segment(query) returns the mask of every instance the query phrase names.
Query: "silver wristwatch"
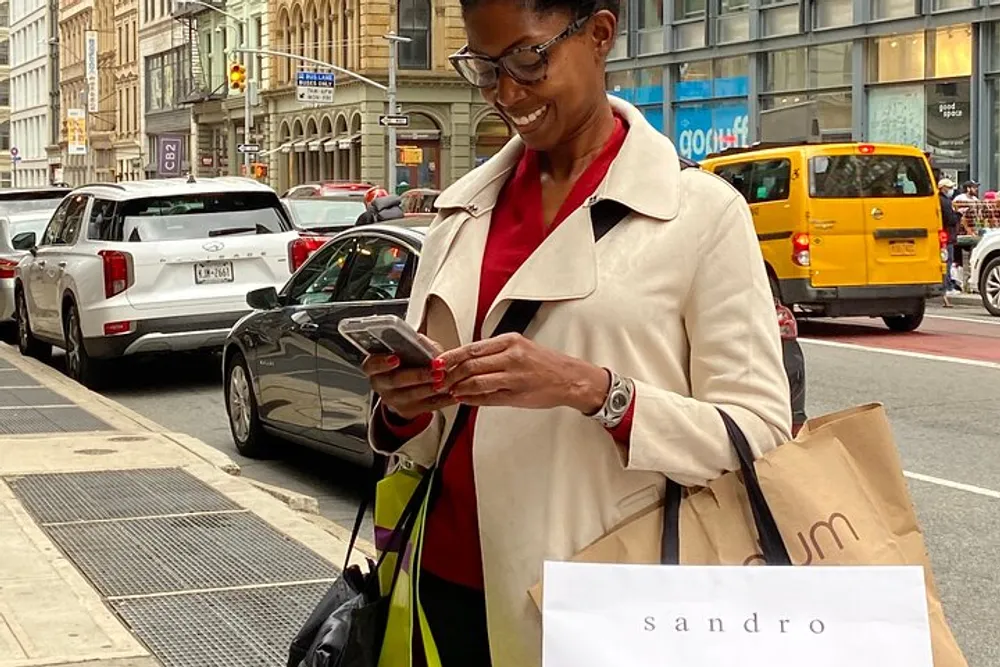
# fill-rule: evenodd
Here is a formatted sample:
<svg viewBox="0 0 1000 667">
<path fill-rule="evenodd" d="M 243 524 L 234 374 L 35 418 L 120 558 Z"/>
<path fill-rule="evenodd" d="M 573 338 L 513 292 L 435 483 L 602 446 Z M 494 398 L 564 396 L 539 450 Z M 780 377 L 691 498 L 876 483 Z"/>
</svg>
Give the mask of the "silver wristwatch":
<svg viewBox="0 0 1000 667">
<path fill-rule="evenodd" d="M 603 405 L 596 413 L 591 416 L 608 429 L 616 428 L 620 424 L 632 402 L 635 392 L 634 383 L 631 379 L 621 376 L 607 368 L 610 378 L 610 389 Z"/>
</svg>

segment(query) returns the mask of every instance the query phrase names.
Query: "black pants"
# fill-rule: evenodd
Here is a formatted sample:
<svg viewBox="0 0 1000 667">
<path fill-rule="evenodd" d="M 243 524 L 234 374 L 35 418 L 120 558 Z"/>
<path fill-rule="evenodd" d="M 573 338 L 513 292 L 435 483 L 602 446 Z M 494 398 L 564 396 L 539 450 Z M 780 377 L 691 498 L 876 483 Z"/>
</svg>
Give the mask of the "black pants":
<svg viewBox="0 0 1000 667">
<path fill-rule="evenodd" d="M 485 597 L 483 593 L 442 579 L 426 571 L 421 571 L 419 580 L 420 590 L 420 601 L 428 622 L 443 667 L 490 667 L 491 663 L 486 616 Z M 419 659 L 414 662 L 418 665 L 423 664 L 423 651 L 417 650 Z"/>
</svg>

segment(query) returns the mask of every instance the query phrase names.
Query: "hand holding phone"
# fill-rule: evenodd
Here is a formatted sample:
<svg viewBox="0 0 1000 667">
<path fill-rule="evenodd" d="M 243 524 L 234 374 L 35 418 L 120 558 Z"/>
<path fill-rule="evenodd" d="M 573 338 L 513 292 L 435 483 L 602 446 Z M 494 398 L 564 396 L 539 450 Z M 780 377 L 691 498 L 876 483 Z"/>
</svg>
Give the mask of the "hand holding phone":
<svg viewBox="0 0 1000 667">
<path fill-rule="evenodd" d="M 444 389 L 445 371 L 434 364 L 441 351 L 436 346 L 395 315 L 373 317 L 344 319 L 338 329 L 355 347 L 369 355 L 361 366 L 371 383 L 373 389 L 384 405 L 401 418 L 409 420 L 454 404 L 455 400 Z"/>
<path fill-rule="evenodd" d="M 339 333 L 366 355 L 394 355 L 399 358 L 402 367 L 411 368 L 430 367 L 432 361 L 437 355 L 437 351 L 423 340 L 417 331 L 402 319 L 394 315 L 345 318 L 338 326 Z"/>
</svg>

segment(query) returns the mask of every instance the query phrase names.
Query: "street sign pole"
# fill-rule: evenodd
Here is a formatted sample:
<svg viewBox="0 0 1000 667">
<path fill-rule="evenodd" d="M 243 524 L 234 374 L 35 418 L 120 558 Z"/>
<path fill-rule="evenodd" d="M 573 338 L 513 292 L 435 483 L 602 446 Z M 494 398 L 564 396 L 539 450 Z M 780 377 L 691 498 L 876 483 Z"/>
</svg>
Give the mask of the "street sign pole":
<svg viewBox="0 0 1000 667">
<path fill-rule="evenodd" d="M 394 116 L 398 114 L 396 98 L 397 92 L 397 85 L 396 78 L 398 62 L 398 43 L 403 42 L 410 42 L 409 38 L 399 36 L 393 33 L 389 33 L 385 37 L 389 42 L 389 64 L 387 93 L 388 109 L 387 116 Z M 395 195 L 397 187 L 397 172 L 396 168 L 397 158 L 397 139 L 396 128 L 395 124 L 388 124 L 387 129 L 388 144 L 387 149 L 387 165 L 388 169 L 387 180 L 389 194 Z"/>
<path fill-rule="evenodd" d="M 251 131 L 252 127 L 251 92 L 256 72 L 251 69 L 252 54 L 244 52 L 243 57 L 245 70 L 247 74 L 247 80 L 244 95 L 244 142 L 248 144 L 252 143 Z M 244 0 L 243 5 L 242 46 L 253 48 L 257 46 L 250 40 L 251 27 L 249 9 L 250 5 L 249 0 Z M 251 170 L 251 153 L 245 152 L 244 159 L 245 177 L 252 177 Z"/>
</svg>

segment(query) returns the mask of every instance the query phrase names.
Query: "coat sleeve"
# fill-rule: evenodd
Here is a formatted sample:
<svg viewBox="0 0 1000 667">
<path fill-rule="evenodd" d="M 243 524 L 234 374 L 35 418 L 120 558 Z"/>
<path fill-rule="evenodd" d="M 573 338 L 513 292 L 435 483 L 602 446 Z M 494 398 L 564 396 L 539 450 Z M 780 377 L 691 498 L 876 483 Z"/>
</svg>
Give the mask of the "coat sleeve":
<svg viewBox="0 0 1000 667">
<path fill-rule="evenodd" d="M 643 382 L 636 382 L 635 406 L 629 447 L 621 450 L 627 469 L 661 472 L 683 485 L 701 485 L 739 466 L 716 407 L 726 411 L 741 427 L 758 457 L 790 438 L 791 416 L 789 387 L 783 364 L 781 345 L 773 297 L 748 206 L 737 194 L 714 220 L 703 219 L 690 291 L 682 312 L 689 345 L 690 396 L 681 395 Z"/>
</svg>

